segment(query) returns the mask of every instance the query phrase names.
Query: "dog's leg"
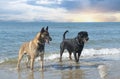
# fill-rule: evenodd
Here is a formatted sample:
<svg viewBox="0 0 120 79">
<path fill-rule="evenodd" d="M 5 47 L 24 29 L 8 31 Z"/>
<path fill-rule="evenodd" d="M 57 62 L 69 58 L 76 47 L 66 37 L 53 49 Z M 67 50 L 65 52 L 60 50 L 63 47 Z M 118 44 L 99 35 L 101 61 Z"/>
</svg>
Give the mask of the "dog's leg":
<svg viewBox="0 0 120 79">
<path fill-rule="evenodd" d="M 39 70 L 43 70 L 44 66 L 43 68 L 44 62 L 44 53 L 40 55 L 40 59 L 41 69 Z"/>
<path fill-rule="evenodd" d="M 76 54 L 78 53 L 74 52 L 74 57 L 76 62 L 79 62 L 77 61 L 78 59 Z"/>
<path fill-rule="evenodd" d="M 18 71 L 20 68 L 20 63 L 23 56 L 23 53 L 22 55 L 20 51 L 19 53 L 17 66 Z"/>
<path fill-rule="evenodd" d="M 62 62 L 62 55 L 64 51 L 65 47 L 64 49 L 64 43 L 61 43 L 60 46 L 60 62 Z"/>
<path fill-rule="evenodd" d="M 30 66 L 32 71 L 33 71 L 34 63 L 34 58 L 31 58 L 31 64 L 30 62 L 31 65 Z"/>
<path fill-rule="evenodd" d="M 70 51 L 69 56 L 70 60 L 72 60 L 71 54 L 72 54 Z"/>
<path fill-rule="evenodd" d="M 79 57 L 80 59 L 81 51 L 80 53 L 79 51 L 78 56 L 77 62 L 79 62 Z"/>
<path fill-rule="evenodd" d="M 42 55 L 41 58 L 41 67 L 43 70 L 44 59 L 44 55 Z"/>
<path fill-rule="evenodd" d="M 64 49 L 60 49 L 60 62 L 62 62 L 62 55 L 64 51 Z"/>
<path fill-rule="evenodd" d="M 69 55 L 70 60 L 72 60 L 71 54 L 73 53 L 69 50 L 68 49 Z"/>
</svg>

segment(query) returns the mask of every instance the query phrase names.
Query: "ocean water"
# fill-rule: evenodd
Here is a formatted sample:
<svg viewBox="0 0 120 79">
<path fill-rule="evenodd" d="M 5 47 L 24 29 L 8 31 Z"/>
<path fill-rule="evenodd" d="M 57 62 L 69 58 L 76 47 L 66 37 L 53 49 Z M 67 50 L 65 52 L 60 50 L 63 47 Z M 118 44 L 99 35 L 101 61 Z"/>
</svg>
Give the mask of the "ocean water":
<svg viewBox="0 0 120 79">
<path fill-rule="evenodd" d="M 83 31 L 87 31 L 89 35 L 89 41 L 85 44 L 84 49 L 82 52 L 82 57 L 86 57 L 86 56 L 90 57 L 102 55 L 109 55 L 120 54 L 120 22 L 110 22 L 92 23 L 70 23 L 72 22 L 65 23 L 59 22 L 61 23 L 47 22 L 0 22 L 0 63 L 2 63 L 12 58 L 16 58 L 17 60 L 19 49 L 22 43 L 32 40 L 35 36 L 41 29 L 43 27 L 47 28 L 45 27 L 49 26 L 49 32 L 52 38 L 52 40 L 49 45 L 47 44 L 46 43 L 45 50 L 45 59 L 48 60 L 53 60 L 57 58 L 59 58 L 59 48 L 60 42 L 61 42 L 63 37 L 63 33 L 67 30 L 69 30 L 70 31 L 66 34 L 66 38 L 72 38 L 76 37 L 78 32 Z M 63 58 L 64 58 L 68 57 L 67 52 L 66 50 L 64 54 L 63 53 Z"/>
</svg>

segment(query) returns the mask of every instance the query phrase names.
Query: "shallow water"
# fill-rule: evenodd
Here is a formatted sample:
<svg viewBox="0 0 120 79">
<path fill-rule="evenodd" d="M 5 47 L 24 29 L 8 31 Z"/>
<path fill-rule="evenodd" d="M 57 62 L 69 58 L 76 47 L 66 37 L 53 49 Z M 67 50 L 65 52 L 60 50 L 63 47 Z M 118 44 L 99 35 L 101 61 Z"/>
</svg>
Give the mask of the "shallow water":
<svg viewBox="0 0 120 79">
<path fill-rule="evenodd" d="M 43 27 L 49 26 L 49 31 L 51 36 L 53 40 L 50 43 L 50 45 L 46 44 L 45 51 L 45 60 L 47 61 L 51 61 L 56 62 L 53 60 L 59 59 L 59 47 L 61 40 L 62 42 L 62 37 L 65 30 L 69 30 L 69 33 L 66 34 L 66 38 L 72 38 L 76 37 L 78 32 L 81 31 L 87 31 L 89 35 L 90 40 L 86 43 L 84 48 L 82 52 L 82 57 L 90 57 L 99 56 L 110 55 L 119 54 L 120 52 L 120 22 L 115 22 L 97 23 L 63 23 L 39 22 L 0 22 L 0 59 L 0 63 L 7 62 L 5 61 L 13 60 L 17 61 L 18 51 L 22 43 L 32 40 L 34 37 L 41 29 Z M 66 59 L 68 59 L 68 54 L 66 50 L 65 53 L 63 55 L 63 60 Z"/>
<path fill-rule="evenodd" d="M 119 69 L 120 63 L 120 54 L 116 55 L 112 55 L 102 56 L 86 57 L 81 57 L 80 62 L 76 64 L 74 61 L 69 61 L 71 60 L 66 59 L 62 62 L 60 62 L 57 60 L 56 60 L 53 62 L 49 61 L 45 61 L 44 67 L 44 71 L 40 71 L 40 68 L 39 61 L 36 61 L 35 63 L 34 70 L 32 73 L 30 69 L 25 66 L 24 62 L 21 63 L 22 66 L 20 71 L 18 72 L 16 69 L 16 63 L 9 63 L 0 64 L 0 75 L 2 79 L 8 79 L 9 77 L 13 79 L 44 79 L 119 79 L 120 77 L 119 72 L 120 74 L 120 67 Z"/>
</svg>

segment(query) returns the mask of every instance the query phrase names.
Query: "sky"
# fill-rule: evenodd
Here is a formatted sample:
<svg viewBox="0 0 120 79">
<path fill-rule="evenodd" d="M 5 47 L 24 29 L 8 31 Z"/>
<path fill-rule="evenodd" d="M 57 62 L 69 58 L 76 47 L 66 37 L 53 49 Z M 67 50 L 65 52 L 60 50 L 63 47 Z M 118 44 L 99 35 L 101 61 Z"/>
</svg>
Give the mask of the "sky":
<svg viewBox="0 0 120 79">
<path fill-rule="evenodd" d="M 0 21 L 14 21 L 31 22 L 50 22 L 120 22 L 120 0 L 1 0 L 0 3 Z"/>
</svg>

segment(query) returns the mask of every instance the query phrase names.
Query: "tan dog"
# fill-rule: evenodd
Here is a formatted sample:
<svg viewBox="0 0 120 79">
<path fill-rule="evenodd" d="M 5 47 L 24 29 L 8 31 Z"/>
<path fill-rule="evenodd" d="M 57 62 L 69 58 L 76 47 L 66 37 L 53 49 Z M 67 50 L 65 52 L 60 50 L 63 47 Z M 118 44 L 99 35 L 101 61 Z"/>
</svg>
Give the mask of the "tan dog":
<svg viewBox="0 0 120 79">
<path fill-rule="evenodd" d="M 30 62 L 30 66 L 31 70 L 33 70 L 34 62 L 36 57 L 40 56 L 41 60 L 41 67 L 43 70 L 43 66 L 44 62 L 43 64 L 44 60 L 43 62 L 44 58 L 44 51 L 45 43 L 50 43 L 48 42 L 52 40 L 52 39 L 49 35 L 48 29 L 48 25 L 46 29 L 42 28 L 40 32 L 38 33 L 34 39 L 29 42 L 25 42 L 21 47 L 19 51 L 18 60 L 17 68 L 20 69 L 20 64 L 21 60 L 23 57 L 23 55 L 27 55 L 28 60 L 27 64 L 26 62 L 28 68 Z"/>
</svg>

